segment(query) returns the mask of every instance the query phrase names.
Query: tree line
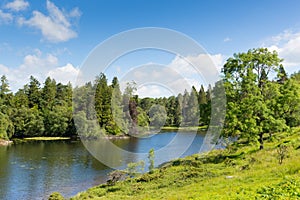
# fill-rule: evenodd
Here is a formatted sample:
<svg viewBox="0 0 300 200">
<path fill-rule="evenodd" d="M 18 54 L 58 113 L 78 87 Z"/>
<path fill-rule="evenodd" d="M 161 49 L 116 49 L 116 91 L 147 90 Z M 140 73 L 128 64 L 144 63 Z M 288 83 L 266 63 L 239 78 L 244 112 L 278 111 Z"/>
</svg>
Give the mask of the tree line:
<svg viewBox="0 0 300 200">
<path fill-rule="evenodd" d="M 0 138 L 9 139 L 15 137 L 19 138 L 37 136 L 69 136 L 74 134 L 74 127 L 72 124 L 72 88 L 71 84 L 65 85 L 57 82 L 49 77 L 45 80 L 43 88 L 37 79 L 32 76 L 30 78 L 30 82 L 25 85 L 14 94 L 9 90 L 9 86 L 6 76 L 1 76 L 0 95 Z"/>
<path fill-rule="evenodd" d="M 0 93 L 0 137 L 5 139 L 30 137 L 39 136 L 75 136 L 79 132 L 87 136 L 98 136 L 97 131 L 102 131 L 108 135 L 122 135 L 132 133 L 136 134 L 141 131 L 148 130 L 152 127 L 156 127 L 169 126 L 173 127 L 207 125 L 210 117 L 210 106 L 212 89 L 210 85 L 207 90 L 202 85 L 198 92 L 193 86 L 190 91 L 185 90 L 183 94 L 175 96 L 156 98 L 140 98 L 135 94 L 136 87 L 134 82 L 128 83 L 124 93 L 121 92 L 118 78 L 114 77 L 110 85 L 105 74 L 101 73 L 93 82 L 89 82 L 84 85 L 73 88 L 70 83 L 65 85 L 57 82 L 49 77 L 41 84 L 35 77 L 31 76 L 29 83 L 25 85 L 15 93 L 12 93 L 9 88 L 9 84 L 5 75 L 1 76 Z M 74 119 L 78 122 L 79 126 L 75 126 Z"/>
<path fill-rule="evenodd" d="M 118 79 L 114 77 L 110 85 L 105 74 L 101 73 L 92 84 L 90 81 L 83 86 L 74 88 L 74 118 L 77 125 L 77 130 L 81 135 L 89 137 L 97 136 L 99 132 L 106 134 L 116 135 L 131 134 L 139 134 L 153 130 L 159 130 L 164 126 L 172 127 L 208 125 L 210 117 L 210 112 L 211 96 L 213 89 L 210 85 L 206 91 L 202 85 L 198 92 L 193 86 L 190 91 L 185 90 L 183 94 L 179 94 L 175 96 L 155 98 L 148 97 L 144 98 L 139 98 L 136 94 L 136 84 L 133 82 L 128 83 L 123 93 L 121 92 Z"/>
<path fill-rule="evenodd" d="M 159 129 L 164 126 L 178 127 L 183 126 L 208 126 L 213 116 L 218 114 L 217 112 L 211 113 L 212 107 L 217 107 L 220 102 L 226 104 L 225 120 L 219 123 L 224 124 L 221 137 L 237 137 L 241 139 L 245 139 L 249 142 L 259 142 L 262 149 L 265 134 L 271 135 L 279 131 L 287 130 L 291 127 L 300 125 L 300 72 L 288 76 L 277 53 L 264 48 L 256 48 L 244 53 L 239 53 L 228 59 L 223 67 L 221 80 L 212 86 L 208 85 L 206 89 L 202 84 L 199 90 L 193 87 L 176 96 L 156 98 L 140 98 L 136 93 L 136 86 L 134 82 L 128 83 L 124 91 L 120 90 L 119 80 L 115 76 L 109 84 L 107 77 L 102 73 L 95 78 L 94 82 L 89 82 L 84 85 L 73 88 L 71 84 L 61 84 L 48 77 L 42 85 L 37 79 L 31 76 L 29 83 L 25 85 L 14 94 L 9 89 L 9 84 L 5 76 L 1 76 L 0 95 L 0 137 L 7 139 L 15 137 L 48 136 L 72 136 L 77 134 L 95 138 L 100 132 L 106 135 L 113 135 L 136 134 L 153 129 Z M 221 97 L 220 84 L 224 87 L 226 103 Z"/>
</svg>

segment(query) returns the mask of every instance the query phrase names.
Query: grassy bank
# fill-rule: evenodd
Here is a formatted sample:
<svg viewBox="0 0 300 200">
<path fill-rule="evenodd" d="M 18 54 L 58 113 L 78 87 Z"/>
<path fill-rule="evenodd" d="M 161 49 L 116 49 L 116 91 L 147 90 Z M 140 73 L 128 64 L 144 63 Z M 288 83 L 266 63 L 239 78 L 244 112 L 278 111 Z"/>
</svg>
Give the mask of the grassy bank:
<svg viewBox="0 0 300 200">
<path fill-rule="evenodd" d="M 228 149 L 221 150 L 217 150 L 204 154 L 198 154 L 166 163 L 161 168 L 157 169 L 151 174 L 147 173 L 124 181 L 118 182 L 114 185 L 109 185 L 105 184 L 94 187 L 73 197 L 74 200 L 81 199 L 300 199 L 300 127 L 289 133 L 280 133 L 266 141 L 265 150 L 258 150 L 258 145 L 251 146 L 235 145 Z M 282 164 L 278 164 L 280 155 L 284 155 Z M 58 196 L 58 194 L 54 194 L 53 197 Z"/>
<path fill-rule="evenodd" d="M 202 130 L 206 130 L 207 128 L 207 126 L 197 126 L 195 127 L 162 127 L 161 130 L 164 131 L 193 131 Z"/>
<path fill-rule="evenodd" d="M 68 137 L 28 137 L 30 138 L 26 138 L 22 139 L 25 140 L 29 141 L 31 140 L 40 141 L 45 141 L 60 140 L 69 140 L 72 138 Z"/>
</svg>

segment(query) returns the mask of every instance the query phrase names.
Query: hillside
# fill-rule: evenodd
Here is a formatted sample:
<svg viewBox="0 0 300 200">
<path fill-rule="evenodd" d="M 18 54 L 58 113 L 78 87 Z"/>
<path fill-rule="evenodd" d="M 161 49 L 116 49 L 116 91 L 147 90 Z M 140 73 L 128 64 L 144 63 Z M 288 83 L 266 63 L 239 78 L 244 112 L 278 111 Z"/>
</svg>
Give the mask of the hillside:
<svg viewBox="0 0 300 200">
<path fill-rule="evenodd" d="M 105 184 L 97 186 L 79 194 L 72 198 L 73 200 L 82 199 L 300 199 L 300 128 L 296 128 L 287 133 L 281 133 L 274 135 L 271 139 L 267 139 L 264 150 L 259 150 L 258 145 L 246 146 L 239 144 L 233 145 L 229 148 L 222 150 L 216 150 L 206 154 L 197 154 L 181 159 L 175 160 L 165 164 L 160 168 L 155 170 L 152 174 L 147 173 L 124 181 L 118 182 L 114 185 L 109 185 Z M 283 156 L 282 164 L 279 164 L 280 148 Z M 59 196 L 56 192 L 50 198 L 54 199 Z M 280 145 L 285 147 L 279 148 Z"/>
</svg>

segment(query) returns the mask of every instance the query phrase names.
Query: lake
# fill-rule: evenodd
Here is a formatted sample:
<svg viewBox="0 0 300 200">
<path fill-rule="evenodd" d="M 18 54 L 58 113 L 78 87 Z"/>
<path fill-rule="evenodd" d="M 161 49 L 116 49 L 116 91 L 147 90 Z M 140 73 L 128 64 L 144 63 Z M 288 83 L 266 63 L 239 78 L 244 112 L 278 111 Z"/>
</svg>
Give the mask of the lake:
<svg viewBox="0 0 300 200">
<path fill-rule="evenodd" d="M 57 191 L 61 193 L 66 197 L 70 197 L 75 195 L 79 192 L 106 181 L 107 175 L 112 169 L 103 164 L 93 157 L 85 147 L 86 145 L 96 158 L 104 159 L 106 164 L 115 168 L 124 169 L 128 162 L 135 162 L 143 160 L 147 163 L 147 153 L 151 148 L 155 148 L 155 166 L 172 159 L 198 153 L 203 142 L 204 134 L 196 134 L 187 132 L 183 133 L 179 133 L 170 131 L 154 135 L 152 137 L 111 140 L 110 142 L 121 150 L 115 152 L 110 150 L 106 145 L 107 141 L 103 142 L 95 142 L 91 141 L 83 143 L 80 141 L 35 141 L 13 145 L 6 147 L 0 147 L 0 199 L 47 199 L 52 192 Z M 101 154 L 100 157 L 94 154 Z M 147 164 L 144 169 L 147 170 Z"/>
</svg>

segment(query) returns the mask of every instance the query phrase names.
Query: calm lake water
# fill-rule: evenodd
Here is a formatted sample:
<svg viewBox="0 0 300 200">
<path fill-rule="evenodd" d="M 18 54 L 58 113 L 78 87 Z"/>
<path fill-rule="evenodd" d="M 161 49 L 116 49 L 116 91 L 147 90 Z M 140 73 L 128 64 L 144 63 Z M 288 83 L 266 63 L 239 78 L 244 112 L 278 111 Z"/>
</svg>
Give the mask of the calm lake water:
<svg viewBox="0 0 300 200">
<path fill-rule="evenodd" d="M 10 200 L 17 199 L 46 199 L 52 192 L 57 191 L 61 193 L 66 197 L 70 197 L 75 195 L 79 192 L 96 185 L 107 181 L 107 175 L 112 169 L 106 166 L 93 157 L 85 147 L 81 141 L 38 141 L 14 145 L 6 147 L 0 147 L 0 199 L 6 199 Z M 112 143 L 125 151 L 112 152 L 110 151 L 104 154 L 113 165 L 114 168 L 125 169 L 127 162 L 136 162 L 143 159 L 147 163 L 146 155 L 151 148 L 155 148 L 155 164 L 156 166 L 172 159 L 198 153 L 203 142 L 205 134 L 166 132 L 151 137 L 143 138 L 136 138 L 113 140 Z M 98 149 L 100 153 L 108 150 L 105 143 L 89 142 L 88 146 L 93 146 L 93 150 Z M 134 152 L 129 155 L 126 152 Z"/>
</svg>

